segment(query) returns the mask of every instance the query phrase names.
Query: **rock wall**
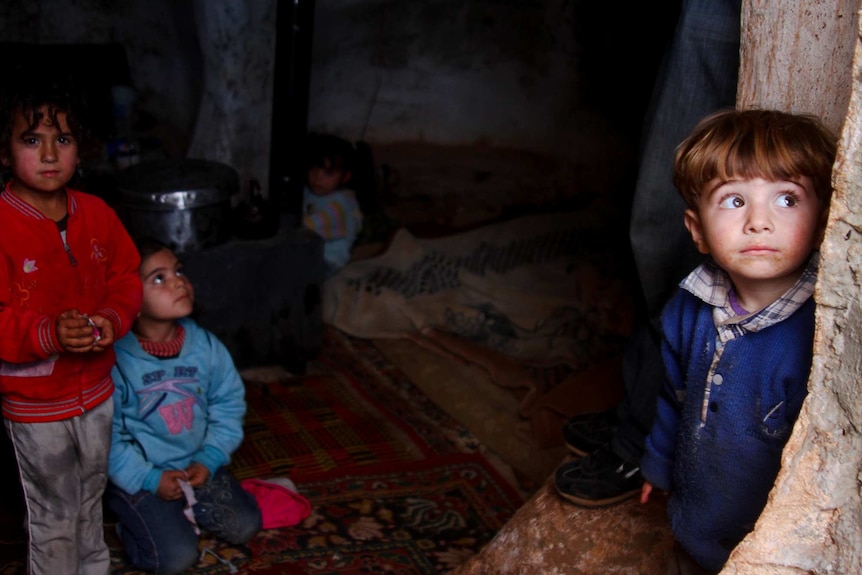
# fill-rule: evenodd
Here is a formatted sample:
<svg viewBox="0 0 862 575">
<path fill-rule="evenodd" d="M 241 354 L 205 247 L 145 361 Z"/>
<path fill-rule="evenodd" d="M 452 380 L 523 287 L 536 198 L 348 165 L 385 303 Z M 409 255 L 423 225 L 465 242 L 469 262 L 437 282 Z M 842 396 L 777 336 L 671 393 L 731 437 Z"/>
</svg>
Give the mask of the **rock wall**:
<svg viewBox="0 0 862 575">
<path fill-rule="evenodd" d="M 676 0 L 618 6 L 589 0 L 561 0 L 513 2 L 501 0 L 425 0 L 416 3 L 399 0 L 328 0 L 315 2 L 308 127 L 376 145 L 406 142 L 452 147 L 481 146 L 530 152 L 563 159 L 563 169 L 573 172 L 575 182 L 600 191 L 620 186 L 621 174 L 631 177 L 641 121 L 662 49 L 675 22 Z M 254 178 L 267 194 L 276 13 L 279 0 L 195 0 L 187 3 L 164 0 L 67 0 L 8 0 L 0 5 L 0 35 L 7 41 L 50 43 L 120 43 L 125 47 L 139 105 L 156 119 L 170 153 L 221 161 L 238 169 L 244 190 Z"/>
<path fill-rule="evenodd" d="M 637 135 L 659 57 L 675 21 L 673 2 L 631 3 L 624 8 L 585 0 L 563 0 L 510 2 L 498 0 L 426 0 L 422 2 L 343 0 L 316 3 L 315 30 L 309 121 L 314 129 L 333 132 L 351 140 L 363 139 L 374 142 L 420 141 L 448 145 L 468 145 L 476 143 L 568 155 L 590 154 L 591 135 L 602 138 L 602 131 L 625 129 Z M 641 25 L 646 17 L 653 23 L 649 28 Z"/>
</svg>

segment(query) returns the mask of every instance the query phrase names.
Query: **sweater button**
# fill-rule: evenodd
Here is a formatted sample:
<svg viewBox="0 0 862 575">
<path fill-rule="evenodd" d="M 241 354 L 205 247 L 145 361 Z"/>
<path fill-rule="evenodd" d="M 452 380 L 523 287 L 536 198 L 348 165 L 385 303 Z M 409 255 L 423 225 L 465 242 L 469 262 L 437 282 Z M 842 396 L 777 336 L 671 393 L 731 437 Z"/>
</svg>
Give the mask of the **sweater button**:
<svg viewBox="0 0 862 575">
<path fill-rule="evenodd" d="M 717 385 L 721 385 L 723 382 L 723 376 L 720 374 L 715 374 L 712 379 L 713 383 Z"/>
</svg>

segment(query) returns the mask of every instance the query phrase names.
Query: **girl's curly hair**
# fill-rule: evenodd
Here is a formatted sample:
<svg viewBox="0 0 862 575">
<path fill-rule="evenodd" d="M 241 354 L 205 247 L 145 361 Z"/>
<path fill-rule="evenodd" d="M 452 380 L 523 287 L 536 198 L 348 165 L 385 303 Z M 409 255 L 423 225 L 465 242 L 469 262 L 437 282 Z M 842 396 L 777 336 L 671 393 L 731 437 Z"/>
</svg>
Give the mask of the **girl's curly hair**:
<svg viewBox="0 0 862 575">
<path fill-rule="evenodd" d="M 65 113 L 68 126 L 73 136 L 81 147 L 87 144 L 91 134 L 86 127 L 88 113 L 85 92 L 78 87 L 74 79 L 70 76 L 46 74 L 44 70 L 36 71 L 24 68 L 17 68 L 0 87 L 0 150 L 8 152 L 10 145 L 16 114 L 21 113 L 34 129 L 42 119 L 41 107 L 45 107 L 48 117 L 56 123 L 58 113 Z"/>
</svg>

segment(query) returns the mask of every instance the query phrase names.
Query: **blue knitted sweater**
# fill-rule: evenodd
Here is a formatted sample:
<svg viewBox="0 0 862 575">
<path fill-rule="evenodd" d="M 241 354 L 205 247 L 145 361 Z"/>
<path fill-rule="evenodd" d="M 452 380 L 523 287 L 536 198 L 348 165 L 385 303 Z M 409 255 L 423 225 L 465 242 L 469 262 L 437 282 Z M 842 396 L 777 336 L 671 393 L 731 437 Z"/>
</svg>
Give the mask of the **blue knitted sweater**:
<svg viewBox="0 0 862 575">
<path fill-rule="evenodd" d="M 815 256 L 798 283 L 775 303 L 754 314 L 736 317 L 727 304 L 716 306 L 717 301 L 727 301 L 728 278 L 715 266 L 694 271 L 662 312 L 663 356 L 668 378 L 658 402 L 655 422 L 647 441 L 641 468 L 644 478 L 658 488 L 670 491 L 668 513 L 675 538 L 703 567 L 718 572 L 735 546 L 751 531 L 766 502 L 780 466 L 781 454 L 807 393 L 807 382 L 812 360 L 815 303 L 810 295 L 817 267 Z M 717 280 L 703 288 L 703 277 Z M 699 296 L 685 289 L 686 282 Z M 700 271 L 696 281 L 688 281 Z"/>
</svg>

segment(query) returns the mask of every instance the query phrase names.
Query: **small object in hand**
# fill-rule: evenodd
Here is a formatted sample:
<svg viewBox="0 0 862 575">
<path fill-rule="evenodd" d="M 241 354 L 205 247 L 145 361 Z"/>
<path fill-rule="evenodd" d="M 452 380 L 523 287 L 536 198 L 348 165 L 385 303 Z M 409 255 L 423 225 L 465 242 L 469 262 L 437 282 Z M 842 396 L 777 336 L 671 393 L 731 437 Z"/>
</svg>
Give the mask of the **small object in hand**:
<svg viewBox="0 0 862 575">
<path fill-rule="evenodd" d="M 200 535 L 200 531 L 194 514 L 193 507 L 197 502 L 195 497 L 194 490 L 188 482 L 184 480 L 178 480 L 180 487 L 185 499 L 184 515 L 189 521 L 191 523 L 196 534 Z"/>
<path fill-rule="evenodd" d="M 93 328 L 94 342 L 98 342 L 101 338 L 100 332 L 98 328 L 91 318 L 87 317 L 88 325 Z"/>
</svg>

